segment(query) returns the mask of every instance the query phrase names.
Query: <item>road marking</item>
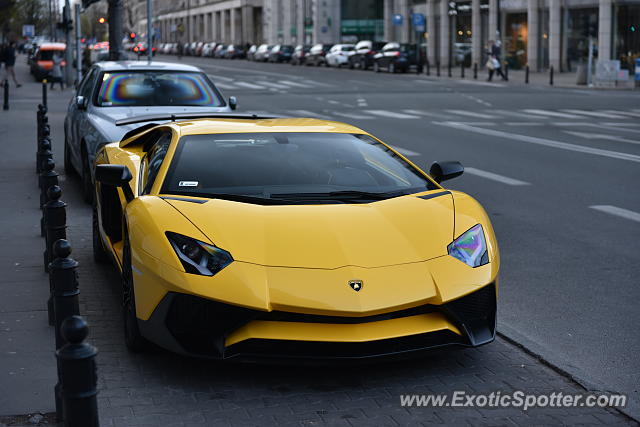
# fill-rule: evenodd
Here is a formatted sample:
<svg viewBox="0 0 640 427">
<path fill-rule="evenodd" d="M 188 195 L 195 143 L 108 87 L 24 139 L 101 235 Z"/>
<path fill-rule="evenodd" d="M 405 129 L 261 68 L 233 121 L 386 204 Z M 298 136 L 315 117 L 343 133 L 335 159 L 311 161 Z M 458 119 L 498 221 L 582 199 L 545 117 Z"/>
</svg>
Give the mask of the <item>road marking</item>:
<svg viewBox="0 0 640 427">
<path fill-rule="evenodd" d="M 640 144 L 640 141 L 634 140 L 618 137 L 614 135 L 602 134 L 583 132 L 581 132 L 562 130 L 566 133 L 575 136 L 587 139 L 601 139 L 614 141 L 621 142 L 636 144 Z"/>
<path fill-rule="evenodd" d="M 310 118 L 319 118 L 327 120 L 334 120 L 330 117 L 319 113 L 312 112 L 308 110 L 288 110 L 289 112 L 300 116 L 304 116 Z"/>
<path fill-rule="evenodd" d="M 505 122 L 502 124 L 509 126 L 546 126 L 546 124 L 545 123 L 535 122 Z"/>
<path fill-rule="evenodd" d="M 631 154 L 582 146 L 543 138 L 505 132 L 497 130 L 470 126 L 463 123 L 455 122 L 432 122 L 435 124 L 481 134 L 513 140 L 518 140 L 524 142 L 561 149 L 606 157 L 611 158 L 630 161 L 640 163 L 640 156 Z"/>
<path fill-rule="evenodd" d="M 372 119 L 375 117 L 371 116 L 368 116 L 351 113 L 341 112 L 336 112 L 335 115 L 337 116 L 341 116 L 353 119 L 364 120 L 368 119 Z"/>
<path fill-rule="evenodd" d="M 484 82 L 467 80 L 458 80 L 459 83 L 475 85 L 481 86 L 498 87 L 505 87 L 505 84 L 488 82 Z"/>
<path fill-rule="evenodd" d="M 334 105 L 339 104 L 340 104 L 340 102 L 335 100 L 327 100 L 327 102 Z"/>
<path fill-rule="evenodd" d="M 520 186 L 531 185 L 530 183 L 512 178 L 490 172 L 481 170 L 475 168 L 469 167 L 465 167 L 464 170 L 465 174 L 469 174 L 495 181 L 500 182 L 504 184 L 515 186 Z"/>
<path fill-rule="evenodd" d="M 300 81 L 310 85 L 313 86 L 320 86 L 327 87 L 331 87 L 334 85 L 328 84 L 327 84 L 311 80 L 305 79 L 301 80 Z"/>
<path fill-rule="evenodd" d="M 579 116 L 571 114 L 557 112 L 555 111 L 551 111 L 535 109 L 524 109 L 526 110 L 521 110 L 523 111 L 532 114 L 555 117 L 568 118 L 584 118 Z"/>
<path fill-rule="evenodd" d="M 493 119 L 498 118 L 494 115 L 492 115 L 479 113 L 463 110 L 444 110 L 453 114 L 467 116 L 476 118 L 489 119 Z"/>
<path fill-rule="evenodd" d="M 415 152 L 410 150 L 401 148 L 396 146 L 391 145 L 391 149 L 392 148 L 396 151 L 405 156 L 410 157 L 416 156 L 420 156 L 420 153 Z"/>
<path fill-rule="evenodd" d="M 289 87 L 285 85 L 275 83 L 264 81 L 256 81 L 258 84 L 272 88 L 279 89 L 289 89 Z"/>
<path fill-rule="evenodd" d="M 245 82 L 236 82 L 234 83 L 238 86 L 247 88 L 252 89 L 265 89 L 265 87 L 251 83 Z"/>
<path fill-rule="evenodd" d="M 225 83 L 223 83 L 217 82 L 219 83 L 215 83 L 215 85 L 216 87 L 224 89 L 229 90 L 237 89 L 237 87 L 233 85 Z"/>
<path fill-rule="evenodd" d="M 358 98 L 357 101 L 358 107 L 366 107 L 368 106 L 368 102 L 363 98 Z"/>
<path fill-rule="evenodd" d="M 417 115 L 447 120 L 451 119 L 451 116 L 446 115 L 437 113 L 429 112 L 421 110 L 407 109 L 402 110 L 402 111 L 408 114 L 413 115 Z"/>
<path fill-rule="evenodd" d="M 599 123 L 592 123 L 570 122 L 555 122 L 550 124 L 555 126 L 578 127 L 592 127 L 610 130 L 617 131 L 636 133 L 640 133 L 640 129 L 628 129 L 624 126 L 635 126 L 634 124 L 622 123 L 609 122 Z"/>
<path fill-rule="evenodd" d="M 541 119 L 544 117 L 534 116 L 528 114 L 510 111 L 506 110 L 500 110 L 490 110 L 486 112 L 492 112 L 498 114 L 520 118 L 535 119 Z"/>
<path fill-rule="evenodd" d="M 279 83 L 291 86 L 305 88 L 310 88 L 310 85 L 291 81 L 287 80 L 281 80 L 277 82 Z"/>
<path fill-rule="evenodd" d="M 588 207 L 592 209 L 610 214 L 616 216 L 638 222 L 640 222 L 640 213 L 610 205 L 593 205 Z"/>
<path fill-rule="evenodd" d="M 622 116 L 609 113 L 602 112 L 596 111 L 576 110 L 574 109 L 563 109 L 559 111 L 561 111 L 569 113 L 586 115 L 589 116 L 599 117 L 603 118 L 618 119 L 623 118 Z"/>
<path fill-rule="evenodd" d="M 604 112 L 621 115 L 628 116 L 636 117 L 640 117 L 640 113 L 635 113 L 631 111 L 613 110 L 604 110 Z"/>
<path fill-rule="evenodd" d="M 364 110 L 364 112 L 365 112 L 379 116 L 400 119 L 418 119 L 419 117 L 415 115 L 411 115 L 402 113 L 395 112 L 384 110 Z"/>
<path fill-rule="evenodd" d="M 209 77 L 215 81 L 216 80 L 220 80 L 229 82 L 233 82 L 235 79 L 227 77 L 225 77 L 217 75 L 213 75 L 209 74 Z"/>
</svg>

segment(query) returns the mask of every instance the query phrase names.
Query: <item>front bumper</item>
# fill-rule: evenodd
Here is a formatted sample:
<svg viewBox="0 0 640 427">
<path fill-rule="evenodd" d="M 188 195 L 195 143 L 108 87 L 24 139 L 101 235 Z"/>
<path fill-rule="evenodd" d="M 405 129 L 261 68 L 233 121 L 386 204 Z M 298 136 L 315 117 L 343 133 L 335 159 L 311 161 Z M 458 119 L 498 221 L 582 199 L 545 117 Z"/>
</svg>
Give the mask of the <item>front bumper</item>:
<svg viewBox="0 0 640 427">
<path fill-rule="evenodd" d="M 491 342 L 495 337 L 496 313 L 496 286 L 492 283 L 444 305 L 424 305 L 398 311 L 362 317 L 314 315 L 279 311 L 265 312 L 222 303 L 186 294 L 171 292 L 164 297 L 148 320 L 139 320 L 140 331 L 146 338 L 167 349 L 178 353 L 207 358 L 250 361 L 270 359 L 311 361 L 318 360 L 357 360 L 381 357 L 414 355 L 423 351 L 446 346 L 477 346 Z"/>
</svg>

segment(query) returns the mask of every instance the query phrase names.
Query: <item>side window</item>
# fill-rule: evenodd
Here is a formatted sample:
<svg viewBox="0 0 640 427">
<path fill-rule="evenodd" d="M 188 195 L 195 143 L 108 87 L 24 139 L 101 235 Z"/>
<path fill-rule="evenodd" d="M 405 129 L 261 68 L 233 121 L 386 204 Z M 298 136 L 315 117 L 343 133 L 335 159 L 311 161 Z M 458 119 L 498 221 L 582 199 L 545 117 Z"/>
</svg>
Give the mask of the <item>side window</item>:
<svg viewBox="0 0 640 427">
<path fill-rule="evenodd" d="M 142 194 L 149 194 L 164 159 L 167 153 L 171 140 L 171 132 L 164 132 L 159 138 L 148 152 L 147 156 L 145 158 L 145 167 L 143 175 L 144 188 L 143 189 Z"/>
<path fill-rule="evenodd" d="M 94 67 L 87 75 L 83 81 L 78 91 L 78 95 L 83 96 L 88 100 L 90 100 L 91 92 L 93 88 L 94 84 L 94 79 L 96 74 L 96 70 Z"/>
</svg>

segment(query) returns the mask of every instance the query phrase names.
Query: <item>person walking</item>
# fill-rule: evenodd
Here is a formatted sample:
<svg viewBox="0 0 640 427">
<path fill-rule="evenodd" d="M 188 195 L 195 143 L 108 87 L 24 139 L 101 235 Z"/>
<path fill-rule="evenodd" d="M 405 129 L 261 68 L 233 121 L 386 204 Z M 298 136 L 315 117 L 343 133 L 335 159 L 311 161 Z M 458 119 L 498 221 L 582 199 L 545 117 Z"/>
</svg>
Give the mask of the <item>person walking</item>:
<svg viewBox="0 0 640 427">
<path fill-rule="evenodd" d="M 18 88 L 22 86 L 17 80 L 14 69 L 16 58 L 16 43 L 12 41 L 2 50 L 2 61 L 4 64 L 5 69 L 4 80 L 8 80 L 10 76 Z"/>
<path fill-rule="evenodd" d="M 496 41 L 490 40 L 488 44 L 489 46 L 487 53 L 489 57 L 486 65 L 488 70 L 489 74 L 487 81 L 492 81 L 494 73 L 498 74 L 504 81 L 508 81 L 508 79 L 502 71 L 500 55 L 501 57 L 501 41 Z"/>
<path fill-rule="evenodd" d="M 62 67 L 62 59 L 61 55 L 57 52 L 55 52 L 52 59 L 53 65 L 50 76 L 50 89 L 54 90 L 55 83 L 60 83 L 60 89 L 64 90 L 63 76 Z"/>
</svg>

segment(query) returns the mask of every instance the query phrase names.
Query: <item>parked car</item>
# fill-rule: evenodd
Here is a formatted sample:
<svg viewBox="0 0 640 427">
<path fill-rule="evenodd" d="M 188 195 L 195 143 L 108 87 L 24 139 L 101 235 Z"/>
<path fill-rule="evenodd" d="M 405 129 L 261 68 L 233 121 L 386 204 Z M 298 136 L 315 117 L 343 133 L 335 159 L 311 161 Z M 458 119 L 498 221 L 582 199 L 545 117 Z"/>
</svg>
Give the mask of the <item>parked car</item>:
<svg viewBox="0 0 640 427">
<path fill-rule="evenodd" d="M 30 71 L 36 80 L 40 81 L 49 75 L 53 67 L 53 58 L 55 53 L 59 54 L 63 59 L 65 56 L 66 44 L 62 43 L 46 42 L 37 47 L 33 56 L 29 58 Z M 61 66 L 66 66 L 66 62 L 63 60 Z"/>
<path fill-rule="evenodd" d="M 205 44 L 204 42 L 198 42 L 196 45 L 194 53 L 195 56 L 202 56 L 202 51 Z"/>
<path fill-rule="evenodd" d="M 254 60 L 254 55 L 258 47 L 256 46 L 258 45 L 251 45 L 249 49 L 247 50 L 246 55 L 246 59 L 251 61 Z"/>
<path fill-rule="evenodd" d="M 218 44 L 220 45 L 217 45 L 214 51 L 213 57 L 219 59 L 224 58 L 227 48 L 227 45 L 223 44 Z"/>
<path fill-rule="evenodd" d="M 417 61 L 415 44 L 401 44 L 394 42 L 390 42 L 385 45 L 380 52 L 374 55 L 373 71 L 380 72 L 381 69 L 386 69 L 389 73 L 403 72 L 407 72 L 411 65 L 416 65 Z"/>
<path fill-rule="evenodd" d="M 209 57 L 211 54 L 212 49 L 216 48 L 215 47 L 215 43 L 205 43 L 203 46 L 201 54 L 201 56 L 205 57 Z"/>
<path fill-rule="evenodd" d="M 273 47 L 273 45 L 261 44 L 257 49 L 253 57 L 255 61 L 260 61 L 265 62 L 268 60 L 268 56 L 270 51 Z"/>
<path fill-rule="evenodd" d="M 230 44 L 227 48 L 225 52 L 224 57 L 227 59 L 241 59 L 245 57 L 246 55 L 244 49 L 239 45 Z"/>
<path fill-rule="evenodd" d="M 297 45 L 294 50 L 290 63 L 293 65 L 302 65 L 305 63 L 307 54 L 308 54 L 311 48 L 311 45 Z"/>
<path fill-rule="evenodd" d="M 327 65 L 325 57 L 333 45 L 331 44 L 317 44 L 312 47 L 307 55 L 306 61 L 306 65 L 313 65 L 318 66 L 323 65 Z"/>
<path fill-rule="evenodd" d="M 455 63 L 459 65 L 459 64 L 463 63 L 465 67 L 470 67 L 471 65 L 472 47 L 472 43 L 453 43 L 453 50 L 455 58 Z"/>
<path fill-rule="evenodd" d="M 373 58 L 376 53 L 382 49 L 386 42 L 375 42 L 368 40 L 364 40 L 356 43 L 354 53 L 349 58 L 349 69 L 358 68 L 364 70 L 366 70 L 373 65 Z"/>
<path fill-rule="evenodd" d="M 268 61 L 271 62 L 277 63 L 290 61 L 294 48 L 293 46 L 289 45 L 275 45 L 270 52 L 268 57 Z"/>
<path fill-rule="evenodd" d="M 348 61 L 349 57 L 353 54 L 355 50 L 355 46 L 352 44 L 338 44 L 333 46 L 325 56 L 327 66 L 341 67 L 344 65 L 348 65 Z"/>
<path fill-rule="evenodd" d="M 120 140 L 132 127 L 128 126 L 117 126 L 116 121 L 120 119 L 157 113 L 167 114 L 183 112 L 229 112 L 234 108 L 235 100 L 225 101 L 215 86 L 203 71 L 196 67 L 172 63 L 154 62 L 149 65 L 145 62 L 132 61 L 102 62 L 94 64 L 84 76 L 69 104 L 64 124 L 65 142 L 64 157 L 65 171 L 69 174 L 76 172 L 80 175 L 85 199 L 90 202 L 93 194 L 93 182 L 92 167 L 97 149 L 107 143 Z"/>
</svg>

